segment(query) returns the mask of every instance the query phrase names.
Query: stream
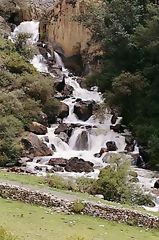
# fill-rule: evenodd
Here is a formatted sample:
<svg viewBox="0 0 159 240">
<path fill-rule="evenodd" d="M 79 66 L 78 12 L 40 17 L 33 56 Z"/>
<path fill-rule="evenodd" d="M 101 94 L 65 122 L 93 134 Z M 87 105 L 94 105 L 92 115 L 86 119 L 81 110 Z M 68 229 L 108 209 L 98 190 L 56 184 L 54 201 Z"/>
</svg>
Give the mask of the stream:
<svg viewBox="0 0 159 240">
<path fill-rule="evenodd" d="M 102 148 L 106 148 L 106 142 L 110 141 L 115 142 L 117 149 L 113 154 L 121 153 L 125 153 L 126 142 L 125 141 L 125 136 L 130 133 L 126 130 L 125 130 L 124 134 L 118 133 L 110 129 L 112 116 L 106 110 L 102 121 L 92 116 L 86 121 L 80 120 L 74 112 L 74 107 L 78 99 L 85 101 L 93 101 L 100 105 L 104 100 L 102 95 L 95 86 L 90 92 L 86 89 L 82 88 L 78 82 L 78 77 L 74 76 L 70 76 L 69 71 L 65 68 L 60 55 L 56 52 L 53 53 L 56 60 L 56 65 L 61 67 L 61 75 L 65 75 L 65 83 L 73 88 L 73 95 L 66 99 L 62 100 L 69 108 L 69 116 L 63 119 L 63 123 L 70 124 L 75 124 L 76 126 L 73 130 L 68 142 L 67 143 L 59 138 L 58 135 L 54 133 L 55 130 L 60 124 L 55 124 L 48 128 L 48 133 L 44 136 L 38 136 L 44 141 L 46 136 L 50 141 L 46 143 L 50 148 L 53 144 L 56 150 L 53 155 L 54 158 L 62 158 L 69 159 L 73 157 L 81 158 L 94 164 L 94 172 L 85 173 L 85 172 L 80 173 L 70 172 L 57 172 L 57 174 L 64 176 L 71 176 L 75 178 L 80 176 L 84 176 L 92 178 L 98 178 L 98 175 L 101 169 L 107 165 L 107 159 L 111 156 L 112 152 L 103 153 L 101 156 L 95 157 L 97 153 L 99 153 Z M 33 44 L 37 43 L 39 39 L 39 22 L 34 21 L 23 22 L 18 26 L 15 29 L 11 36 L 12 40 L 20 33 L 25 32 L 33 34 L 28 41 Z M 141 186 L 145 188 L 145 190 L 150 191 L 157 179 L 156 174 L 159 175 L 159 174 L 148 170 L 137 168 L 136 166 L 132 166 L 138 174 L 138 178 Z M 33 159 L 33 162 L 28 162 L 27 167 L 34 170 L 36 165 L 42 167 L 42 171 L 35 171 L 39 175 L 46 175 L 46 167 L 51 168 L 47 163 L 51 157 L 40 157 Z M 36 69 L 40 72 L 49 74 L 47 63 L 45 59 L 42 55 L 38 54 L 34 56 L 31 62 Z M 159 196 L 156 200 L 156 207 L 150 210 L 159 211 Z M 139 153 L 136 145 L 134 150 L 129 157 Z M 120 123 L 121 117 L 117 119 L 115 124 Z M 85 142 L 82 141 L 84 137 Z"/>
</svg>

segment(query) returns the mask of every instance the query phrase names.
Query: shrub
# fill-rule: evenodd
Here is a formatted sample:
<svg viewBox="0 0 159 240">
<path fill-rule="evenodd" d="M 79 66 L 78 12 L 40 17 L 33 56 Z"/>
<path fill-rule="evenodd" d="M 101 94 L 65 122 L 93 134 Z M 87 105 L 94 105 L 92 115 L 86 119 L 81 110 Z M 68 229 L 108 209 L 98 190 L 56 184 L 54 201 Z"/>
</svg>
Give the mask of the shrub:
<svg viewBox="0 0 159 240">
<path fill-rule="evenodd" d="M 21 74 L 25 72 L 30 73 L 32 74 L 36 72 L 35 68 L 28 62 L 26 62 L 24 58 L 18 53 L 16 52 L 12 52 L 11 54 L 6 57 L 5 61 L 5 65 L 8 70 L 12 73 Z"/>
<path fill-rule="evenodd" d="M 143 205 L 153 205 L 153 202 L 151 197 L 143 192 L 138 185 L 130 181 L 129 180 L 132 174 L 134 175 L 134 172 L 130 171 L 130 165 L 129 160 L 123 155 L 117 154 L 112 156 L 111 160 L 110 165 L 100 171 L 99 178 L 97 181 L 97 185 L 98 189 L 97 190 L 99 194 L 103 194 L 103 195 L 106 200 L 132 204 Z"/>
<path fill-rule="evenodd" d="M 85 206 L 85 205 L 82 201 L 78 200 L 77 200 L 75 201 L 74 201 L 72 205 L 72 209 L 74 213 L 79 214 L 84 210 Z"/>
<path fill-rule="evenodd" d="M 83 193 L 96 194 L 97 190 L 97 183 L 95 179 L 91 179 L 83 177 L 79 177 L 78 179 L 77 177 L 76 183 L 78 191 Z"/>
<path fill-rule="evenodd" d="M 60 189 L 67 189 L 66 186 L 65 180 L 60 176 L 56 175 L 51 175 L 53 176 L 47 176 L 46 181 L 48 183 L 49 187 Z"/>
</svg>

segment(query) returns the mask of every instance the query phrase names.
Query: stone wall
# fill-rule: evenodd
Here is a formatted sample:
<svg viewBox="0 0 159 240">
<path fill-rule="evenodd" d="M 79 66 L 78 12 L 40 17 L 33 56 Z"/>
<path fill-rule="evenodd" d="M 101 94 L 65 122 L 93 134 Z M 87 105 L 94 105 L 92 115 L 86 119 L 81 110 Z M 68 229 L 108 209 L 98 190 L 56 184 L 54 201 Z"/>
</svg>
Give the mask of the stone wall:
<svg viewBox="0 0 159 240">
<path fill-rule="evenodd" d="M 85 207 L 83 211 L 83 213 L 91 216 L 103 218 L 107 220 L 111 220 L 139 226 L 144 226 L 150 228 L 159 228 L 159 218 L 148 214 L 143 213 L 138 211 L 115 207 L 113 206 L 108 206 L 104 204 L 100 203 L 84 202 Z M 18 200 L 26 203 L 30 203 L 48 207 L 51 207 L 58 208 L 65 212 L 70 213 L 72 212 L 73 206 L 74 203 L 65 199 L 61 199 L 56 197 L 50 193 L 46 193 L 39 191 L 31 190 L 23 187 L 0 183 L 0 196 L 4 198 L 8 198 L 14 200 Z"/>
</svg>

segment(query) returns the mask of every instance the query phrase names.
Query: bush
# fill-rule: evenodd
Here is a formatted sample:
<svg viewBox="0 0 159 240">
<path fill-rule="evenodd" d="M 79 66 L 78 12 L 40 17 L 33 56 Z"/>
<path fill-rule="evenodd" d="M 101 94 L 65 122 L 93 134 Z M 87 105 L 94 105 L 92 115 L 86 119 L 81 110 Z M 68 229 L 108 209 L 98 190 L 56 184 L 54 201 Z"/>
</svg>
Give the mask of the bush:
<svg viewBox="0 0 159 240">
<path fill-rule="evenodd" d="M 0 118 L 0 166 L 5 166 L 8 162 L 12 163 L 16 163 L 20 155 L 22 148 L 18 139 L 23 130 L 22 124 L 18 119 L 11 115 L 8 116 Z"/>
<path fill-rule="evenodd" d="M 74 213 L 79 214 L 84 210 L 85 206 L 85 205 L 82 201 L 78 200 L 77 200 L 75 201 L 74 201 L 72 205 L 72 209 Z"/>
<path fill-rule="evenodd" d="M 130 171 L 130 164 L 129 159 L 123 156 L 125 155 L 115 154 L 111 159 L 110 166 L 105 167 L 107 168 L 102 169 L 99 175 L 99 179 L 97 181 L 97 188 L 98 193 L 103 195 L 105 200 L 131 204 L 144 205 L 151 205 L 153 204 L 152 199 L 149 195 L 145 194 L 144 193 L 139 187 L 139 186 L 134 183 L 133 183 L 128 179 L 132 178 L 132 171 Z"/>
<path fill-rule="evenodd" d="M 95 179 L 91 179 L 83 177 L 79 177 L 78 179 L 77 177 L 76 183 L 78 191 L 83 193 L 96 194 L 97 190 L 97 183 Z"/>
<path fill-rule="evenodd" d="M 18 53 L 16 52 L 12 52 L 11 54 L 6 57 L 5 61 L 5 65 L 8 70 L 12 73 L 20 74 L 25 73 L 25 72 L 30 73 L 32 74 L 36 72 L 35 68 L 28 62 L 26 62 L 24 58 Z"/>
<path fill-rule="evenodd" d="M 64 179 L 63 177 L 56 175 L 52 175 L 50 176 L 48 175 L 45 180 L 48 183 L 49 187 L 60 189 L 72 190 L 75 191 L 76 189 L 76 185 L 72 179 L 68 178 Z"/>
</svg>

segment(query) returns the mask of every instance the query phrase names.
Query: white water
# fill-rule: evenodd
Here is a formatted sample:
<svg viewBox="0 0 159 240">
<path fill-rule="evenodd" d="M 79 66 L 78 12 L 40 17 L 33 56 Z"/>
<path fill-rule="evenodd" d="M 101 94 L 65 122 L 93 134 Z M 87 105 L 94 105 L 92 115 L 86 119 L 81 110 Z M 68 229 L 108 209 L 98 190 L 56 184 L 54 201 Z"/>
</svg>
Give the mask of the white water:
<svg viewBox="0 0 159 240">
<path fill-rule="evenodd" d="M 98 119 L 95 119 L 94 116 L 91 117 L 86 121 L 79 120 L 73 112 L 74 106 L 77 98 L 83 101 L 94 101 L 99 104 L 103 102 L 102 94 L 97 91 L 97 88 L 92 88 L 91 91 L 81 88 L 75 77 L 69 77 L 68 70 L 64 68 L 64 65 L 61 58 L 58 53 L 54 52 L 56 63 L 58 66 L 62 67 L 62 73 L 66 76 L 65 80 L 66 84 L 70 85 L 73 89 L 73 97 L 64 100 L 63 102 L 69 106 L 69 116 L 62 122 L 69 123 L 73 123 L 82 125 L 83 127 L 75 128 L 69 140 L 68 144 L 61 140 L 54 132 L 58 125 L 48 128 L 48 132 L 47 135 L 49 139 L 49 146 L 54 145 L 56 149 L 56 152 L 54 152 L 54 157 L 57 157 L 69 159 L 72 157 L 78 157 L 83 159 L 94 163 L 95 171 L 88 174 L 84 173 L 70 173 L 66 172 L 62 173 L 59 172 L 58 174 L 75 177 L 82 176 L 97 178 L 100 170 L 102 168 L 107 165 L 102 160 L 104 155 L 98 158 L 94 157 L 94 154 L 99 152 L 102 147 L 106 147 L 106 141 L 113 141 L 116 143 L 118 150 L 115 152 L 123 152 L 126 146 L 125 141 L 125 137 L 120 134 L 116 133 L 110 129 L 112 115 L 108 114 L 106 110 L 105 114 L 105 118 L 102 122 Z M 39 38 L 39 22 L 33 21 L 28 22 L 24 22 L 19 25 L 12 34 L 13 41 L 19 33 L 24 32 L 31 33 L 32 35 L 30 42 L 33 44 L 37 42 Z M 155 177 L 151 182 L 152 176 L 145 170 L 139 169 L 135 169 L 139 175 L 140 184 L 148 190 L 154 185 Z M 31 62 L 34 66 L 39 72 L 44 72 L 48 73 L 48 68 L 45 59 L 40 55 L 35 55 Z M 35 162 L 39 159 L 34 159 L 33 163 L 28 163 L 28 167 L 34 171 L 34 166 L 42 166 L 43 170 L 41 174 L 45 174 L 46 170 L 46 166 L 51 169 L 47 164 L 50 157 L 42 157 L 40 163 Z M 77 147 L 77 140 L 80 146 L 82 140 L 80 139 L 83 131 L 87 131 L 87 137 L 86 149 L 80 150 Z M 107 153 L 105 156 L 106 159 L 110 158 L 111 153 Z M 86 128 L 87 125 L 96 126 L 96 128 Z M 136 145 L 134 152 L 134 154 L 138 153 L 138 148 Z M 122 120 L 119 117 L 116 123 L 118 123 Z M 159 209 L 158 204 L 155 209 Z"/>
<path fill-rule="evenodd" d="M 17 37 L 19 33 L 26 33 L 31 34 L 31 36 L 29 40 L 29 42 L 33 44 L 37 42 L 39 39 L 39 22 L 37 21 L 25 21 L 27 22 L 23 22 L 18 26 L 16 27 L 14 31 L 11 35 L 11 37 L 13 40 Z"/>
</svg>

